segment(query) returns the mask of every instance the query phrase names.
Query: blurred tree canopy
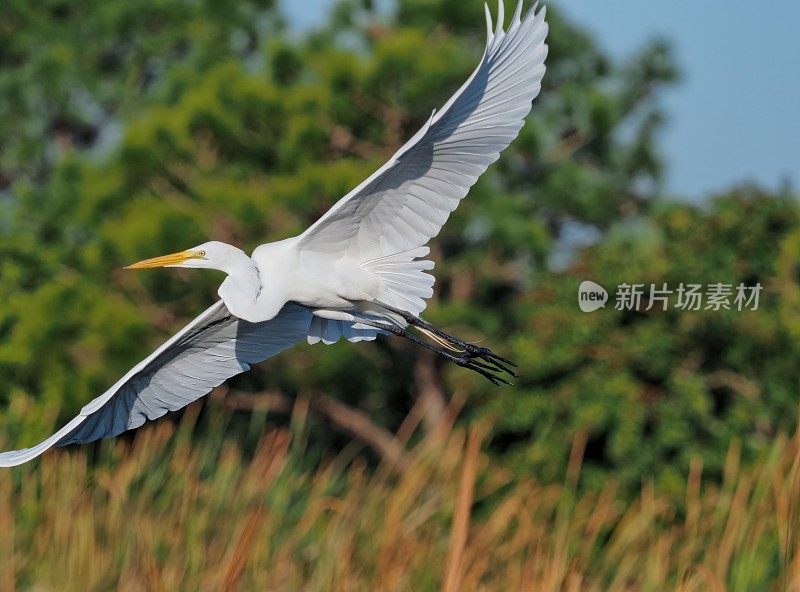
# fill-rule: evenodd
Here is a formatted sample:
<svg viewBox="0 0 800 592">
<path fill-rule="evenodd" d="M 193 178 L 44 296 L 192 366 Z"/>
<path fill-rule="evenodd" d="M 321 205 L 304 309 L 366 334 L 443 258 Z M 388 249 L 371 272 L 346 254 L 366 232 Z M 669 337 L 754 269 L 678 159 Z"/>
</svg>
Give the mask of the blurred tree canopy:
<svg viewBox="0 0 800 592">
<path fill-rule="evenodd" d="M 388 158 L 465 79 L 480 57 L 485 37 L 482 4 L 447 0 L 399 0 L 388 15 L 374 11 L 370 2 L 342 1 L 324 28 L 301 37 L 287 29 L 272 1 L 28 2 L 17 0 L 0 5 L 0 301 L 0 418 L 6 443 L 23 445 L 40 439 L 216 298 L 218 274 L 175 270 L 135 273 L 120 270 L 125 263 L 216 238 L 245 248 L 298 233 Z M 621 63 L 611 60 L 587 33 L 550 8 L 550 50 L 543 90 L 520 136 L 478 183 L 433 244 L 438 290 L 426 315 L 433 321 L 476 339 L 487 336 L 496 348 L 521 362 L 518 388 L 501 390 L 398 342 L 299 346 L 231 383 L 236 390 L 281 392 L 289 397 L 328 395 L 366 412 L 376 424 L 394 432 L 417 400 L 431 423 L 451 397 L 464 398 L 468 417 L 495 417 L 494 449 L 512 466 L 551 478 L 562 475 L 574 442 L 585 441 L 590 480 L 613 472 L 629 485 L 655 473 L 668 483 L 685 471 L 690 455 L 701 454 L 718 470 L 730 438 L 740 438 L 752 449 L 795 420 L 798 380 L 798 212 L 795 198 L 742 189 L 721 196 L 704 208 L 660 200 L 663 167 L 656 140 L 664 119 L 657 94 L 678 77 L 667 42 L 655 40 Z M 766 290 L 758 312 L 579 312 L 575 290 L 583 278 L 604 284 L 761 281 Z M 598 244 L 574 253 L 564 270 L 548 264 L 574 226 L 601 238 Z M 336 431 L 322 421 L 316 433 L 321 451 L 337 441 Z"/>
</svg>

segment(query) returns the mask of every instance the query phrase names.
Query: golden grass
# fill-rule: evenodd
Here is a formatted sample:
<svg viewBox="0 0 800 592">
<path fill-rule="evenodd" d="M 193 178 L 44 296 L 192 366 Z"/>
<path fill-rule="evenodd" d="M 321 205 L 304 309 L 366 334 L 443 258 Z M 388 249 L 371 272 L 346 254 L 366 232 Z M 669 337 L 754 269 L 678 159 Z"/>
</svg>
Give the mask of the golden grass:
<svg viewBox="0 0 800 592">
<path fill-rule="evenodd" d="M 335 459 L 312 472 L 301 470 L 302 437 L 284 429 L 265 434 L 255 455 L 246 461 L 235 445 L 218 438 L 191 439 L 191 418 L 176 430 L 167 422 L 141 430 L 132 444 L 118 442 L 105 445 L 93 467 L 88 465 L 86 448 L 48 453 L 40 463 L 0 472 L 0 590 L 78 590 L 169 591 L 180 590 L 373 591 L 377 590 L 606 591 L 800 590 L 800 550 L 797 543 L 800 502 L 800 439 L 779 438 L 756 468 L 741 469 L 736 445 L 731 446 L 723 482 L 718 487 L 701 484 L 702 464 L 696 460 L 688 477 L 685 499 L 673 499 L 646 485 L 634 503 L 623 504 L 612 481 L 600 491 L 576 494 L 579 466 L 574 458 L 566 483 L 544 485 L 531 481 L 514 481 L 481 453 L 482 430 L 443 430 L 414 446 L 403 471 L 384 466 L 370 472 L 361 460 Z"/>
</svg>

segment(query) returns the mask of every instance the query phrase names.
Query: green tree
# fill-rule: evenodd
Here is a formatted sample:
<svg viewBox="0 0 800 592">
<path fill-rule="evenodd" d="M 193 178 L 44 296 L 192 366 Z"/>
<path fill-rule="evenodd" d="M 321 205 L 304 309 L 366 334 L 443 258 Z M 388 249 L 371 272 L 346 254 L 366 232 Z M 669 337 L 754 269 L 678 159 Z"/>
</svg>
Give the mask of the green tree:
<svg viewBox="0 0 800 592">
<path fill-rule="evenodd" d="M 744 460 L 754 459 L 770 446 L 777 433 L 791 433 L 796 426 L 800 363 L 798 300 L 800 285 L 797 263 L 800 258 L 800 208 L 796 197 L 788 193 L 771 195 L 752 188 L 740 188 L 717 196 L 706 206 L 660 202 L 648 218 L 618 222 L 600 243 L 579 253 L 567 271 L 545 274 L 538 286 L 521 298 L 512 342 L 522 370 L 517 396 L 496 397 L 487 406 L 497 418 L 494 448 L 522 472 L 536 472 L 551 481 L 563 475 L 573 445 L 585 446 L 584 479 L 596 486 L 610 475 L 635 491 L 643 478 L 655 476 L 663 487 L 678 491 L 684 485 L 692 458 L 701 457 L 707 477 L 721 477 L 727 451 L 738 440 Z M 681 283 L 707 286 L 720 283 L 734 286 L 728 309 L 711 310 L 704 298 L 699 311 L 677 309 L 677 293 L 671 295 L 666 311 L 661 300 L 649 301 L 650 284 L 661 290 L 664 284 L 675 292 Z M 593 280 L 609 289 L 610 301 L 605 308 L 588 314 L 578 311 L 576 290 L 583 279 Z M 642 283 L 644 295 L 636 310 L 618 310 L 614 303 L 617 285 Z M 763 286 L 756 311 L 752 304 L 739 311 L 734 296 L 738 284 Z"/>
<path fill-rule="evenodd" d="M 280 28 L 273 11 L 273 0 L 198 2 L 174 0 L 120 2 L 48 0 L 34 3 L 12 0 L 0 6 L 0 125 L 4 131 L 0 141 L 0 190 L 6 190 L 21 179 L 45 183 L 66 152 L 75 149 L 99 155 L 111 146 L 121 126 L 145 105 L 164 100 L 160 85 L 173 68 L 189 68 L 199 76 L 215 64 L 230 59 L 251 60 L 266 37 Z"/>
</svg>

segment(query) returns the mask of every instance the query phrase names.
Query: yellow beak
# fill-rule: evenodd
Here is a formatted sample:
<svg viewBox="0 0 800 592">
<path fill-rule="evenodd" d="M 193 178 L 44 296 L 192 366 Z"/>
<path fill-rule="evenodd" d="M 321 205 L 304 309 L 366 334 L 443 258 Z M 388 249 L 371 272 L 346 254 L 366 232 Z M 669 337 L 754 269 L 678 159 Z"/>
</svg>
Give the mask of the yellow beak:
<svg viewBox="0 0 800 592">
<path fill-rule="evenodd" d="M 195 252 L 187 250 L 180 252 L 143 260 L 132 264 L 125 267 L 125 269 L 139 269 L 172 266 L 185 262 L 187 260 L 195 258 L 203 258 L 202 256 Z"/>
</svg>

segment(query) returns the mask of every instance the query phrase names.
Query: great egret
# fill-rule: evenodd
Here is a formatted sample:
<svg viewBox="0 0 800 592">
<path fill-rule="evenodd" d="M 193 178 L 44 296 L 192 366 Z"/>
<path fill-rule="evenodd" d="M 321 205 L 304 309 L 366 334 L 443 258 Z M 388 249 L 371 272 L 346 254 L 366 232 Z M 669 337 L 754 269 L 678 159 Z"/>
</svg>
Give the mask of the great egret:
<svg viewBox="0 0 800 592">
<path fill-rule="evenodd" d="M 486 349 L 453 337 L 418 318 L 432 293 L 433 277 L 424 272 L 433 268 L 426 243 L 439 232 L 447 218 L 482 173 L 516 137 L 538 93 L 545 68 L 547 26 L 544 9 L 537 12 L 535 4 L 522 19 L 522 0 L 518 4 L 508 29 L 504 31 L 503 1 L 499 1 L 496 27 L 486 6 L 487 44 L 480 63 L 466 82 L 387 163 L 334 205 L 325 215 L 299 236 L 259 246 L 250 257 L 234 246 L 212 241 L 184 251 L 135 263 L 128 268 L 174 267 L 218 269 L 228 274 L 219 289 L 220 299 L 129 372 L 101 396 L 88 403 L 72 421 L 35 447 L 0 454 L 0 466 L 16 466 L 41 454 L 48 448 L 112 437 L 195 401 L 229 378 L 305 339 L 330 345 L 343 337 L 351 341 L 372 340 L 379 334 L 390 333 L 413 340 L 452 361 L 477 372 L 496 383 L 507 382 L 499 373 L 513 374 L 510 362 Z M 431 338 L 430 343 L 408 330 L 410 325 Z"/>
</svg>

